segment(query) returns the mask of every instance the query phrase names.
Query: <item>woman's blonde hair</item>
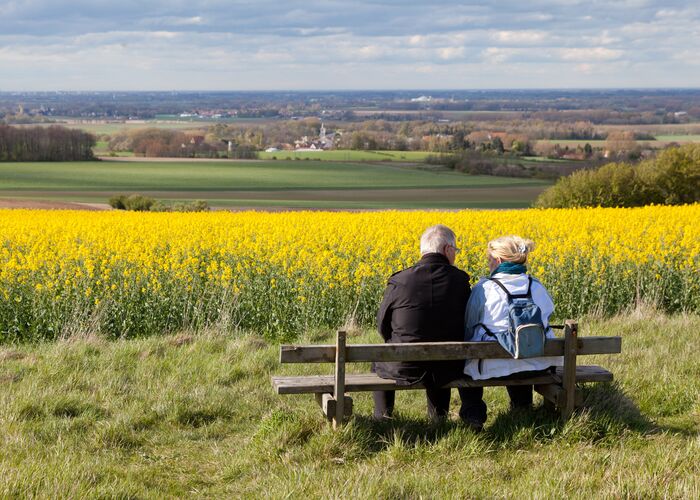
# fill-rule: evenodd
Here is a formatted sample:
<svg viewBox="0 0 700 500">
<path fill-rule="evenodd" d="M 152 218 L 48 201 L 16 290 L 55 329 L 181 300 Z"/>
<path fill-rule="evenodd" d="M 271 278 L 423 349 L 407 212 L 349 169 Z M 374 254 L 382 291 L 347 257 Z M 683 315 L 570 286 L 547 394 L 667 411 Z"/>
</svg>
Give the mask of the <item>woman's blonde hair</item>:
<svg viewBox="0 0 700 500">
<path fill-rule="evenodd" d="M 505 262 L 511 262 L 521 264 L 527 262 L 528 254 L 534 250 L 535 246 L 534 241 L 517 236 L 510 235 L 497 238 L 489 242 L 487 246 L 488 254 L 494 258 L 499 258 Z"/>
</svg>

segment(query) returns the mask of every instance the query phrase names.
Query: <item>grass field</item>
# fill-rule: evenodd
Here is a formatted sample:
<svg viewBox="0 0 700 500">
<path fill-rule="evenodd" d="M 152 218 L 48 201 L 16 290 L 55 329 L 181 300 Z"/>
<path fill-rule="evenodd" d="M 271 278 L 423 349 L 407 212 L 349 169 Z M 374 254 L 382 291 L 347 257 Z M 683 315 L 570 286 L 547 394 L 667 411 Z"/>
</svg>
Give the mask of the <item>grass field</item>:
<svg viewBox="0 0 700 500">
<path fill-rule="evenodd" d="M 647 145 L 653 148 L 661 148 L 673 142 L 681 144 L 686 143 L 693 143 L 700 142 L 700 135 L 682 134 L 684 135 L 659 135 L 655 136 L 655 140 L 638 140 L 637 142 L 641 145 Z M 605 148 L 606 140 L 567 140 L 551 139 L 549 140 L 542 140 L 537 142 L 556 144 L 563 146 L 569 146 L 570 148 L 583 147 L 586 143 L 590 144 L 593 148 Z M 634 127 L 629 128 L 634 129 Z"/>
<path fill-rule="evenodd" d="M 655 140 L 671 143 L 669 142 L 686 143 L 693 143 L 700 142 L 700 135 L 657 135 Z"/>
<path fill-rule="evenodd" d="M 294 498 L 696 498 L 700 497 L 700 370 L 696 355 L 700 347 L 700 316 L 664 317 L 650 311 L 604 320 L 583 318 L 581 335 L 622 335 L 622 355 L 586 357 L 586 362 L 603 365 L 615 373 L 616 383 L 589 386 L 584 390 L 585 408 L 565 424 L 539 405 L 530 413 L 509 413 L 503 387 L 484 391 L 490 414 L 483 433 L 474 434 L 455 420 L 458 402 L 453 399 L 451 421 L 432 425 L 425 419 L 425 395 L 416 390 L 398 393 L 396 421 L 380 425 L 369 420 L 372 406 L 370 394 L 354 394 L 355 417 L 341 432 L 332 431 L 311 396 L 276 396 L 269 383 L 270 374 L 330 373 L 331 366 L 304 367 L 277 364 L 278 347 L 255 335 L 217 331 L 123 341 L 108 341 L 85 332 L 55 343 L 0 346 L 0 497 L 127 498 L 199 497 Z M 377 333 L 353 332 L 350 342 L 378 342 Z M 302 341 L 329 342 L 333 338 L 321 332 L 307 332 Z"/>
<path fill-rule="evenodd" d="M 201 121 L 148 120 L 118 121 L 111 122 L 109 121 L 83 121 L 72 118 L 65 118 L 57 117 L 53 123 L 36 123 L 21 125 L 25 127 L 58 125 L 73 129 L 80 129 L 98 136 L 103 135 L 111 135 L 126 130 L 131 130 L 143 128 L 154 128 L 178 130 L 199 130 L 211 126 L 213 122 Z"/>
<path fill-rule="evenodd" d="M 295 151 L 259 152 L 259 159 L 268 160 L 275 158 L 279 160 L 291 159 L 337 161 L 397 161 L 404 162 L 423 161 L 429 156 L 439 156 L 439 153 L 423 151 L 371 151 L 349 150 L 330 150 L 326 151 Z"/>
<path fill-rule="evenodd" d="M 266 161 L 161 161 L 33 163 L 0 163 L 0 198 L 53 199 L 68 201 L 105 202 L 112 194 L 137 192 L 146 193 L 161 199 L 209 199 L 214 206 L 257 206 L 309 208 L 408 208 L 525 207 L 547 186 L 547 182 L 486 176 L 470 176 L 452 172 L 424 170 L 416 167 L 336 162 L 270 160 Z"/>
</svg>

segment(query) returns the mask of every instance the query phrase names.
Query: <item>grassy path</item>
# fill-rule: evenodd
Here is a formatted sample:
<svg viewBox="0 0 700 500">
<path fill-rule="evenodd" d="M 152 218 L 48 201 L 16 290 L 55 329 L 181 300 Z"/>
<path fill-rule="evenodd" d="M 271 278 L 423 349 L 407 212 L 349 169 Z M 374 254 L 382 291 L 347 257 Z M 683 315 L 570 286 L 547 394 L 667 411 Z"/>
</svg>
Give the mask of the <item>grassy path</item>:
<svg viewBox="0 0 700 500">
<path fill-rule="evenodd" d="M 700 316 L 666 318 L 653 316 L 586 322 L 582 334 L 622 334 L 624 354 L 596 360 L 616 373 L 616 384 L 586 389 L 586 410 L 564 425 L 541 407 L 528 414 L 509 413 L 503 388 L 485 391 L 491 414 L 484 432 L 476 436 L 454 420 L 434 427 L 424 419 L 424 396 L 419 393 L 398 393 L 398 417 L 393 425 L 371 423 L 371 397 L 366 394 L 355 397 L 357 418 L 341 432 L 330 431 L 311 396 L 275 396 L 269 384 L 269 374 L 300 372 L 300 367 L 280 367 L 276 360 L 278 348 L 255 336 L 228 336 L 217 333 L 109 342 L 90 336 L 48 344 L 1 347 L 0 357 L 0 497 L 89 497 L 160 498 L 164 496 L 241 497 L 331 497 L 345 495 L 360 497 L 636 497 L 697 498 L 700 491 L 700 390 L 697 384 Z M 352 341 L 377 340 L 373 332 L 353 336 Z M 309 334 L 309 340 L 318 342 L 323 336 Z"/>
</svg>

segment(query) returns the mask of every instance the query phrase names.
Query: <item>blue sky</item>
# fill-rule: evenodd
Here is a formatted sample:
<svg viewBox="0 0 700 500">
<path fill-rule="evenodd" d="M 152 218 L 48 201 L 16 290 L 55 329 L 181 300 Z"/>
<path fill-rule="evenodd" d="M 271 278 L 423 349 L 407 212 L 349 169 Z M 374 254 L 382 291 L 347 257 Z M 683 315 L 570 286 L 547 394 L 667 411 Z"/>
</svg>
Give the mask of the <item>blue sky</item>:
<svg viewBox="0 0 700 500">
<path fill-rule="evenodd" d="M 0 0 L 0 90 L 207 90 L 568 88 L 651 87 L 700 87 L 700 2 L 666 0 L 586 1 L 502 0 L 497 2 L 384 0 L 371 2 L 358 0 L 330 1 L 143 0 L 17 1 Z"/>
</svg>

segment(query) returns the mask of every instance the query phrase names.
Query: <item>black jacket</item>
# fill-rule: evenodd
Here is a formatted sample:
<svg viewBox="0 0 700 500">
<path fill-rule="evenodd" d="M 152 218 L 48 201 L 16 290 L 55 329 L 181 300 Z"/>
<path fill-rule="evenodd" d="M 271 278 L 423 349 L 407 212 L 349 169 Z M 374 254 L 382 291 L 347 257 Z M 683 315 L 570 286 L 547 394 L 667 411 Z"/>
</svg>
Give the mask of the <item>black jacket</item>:
<svg viewBox="0 0 700 500">
<path fill-rule="evenodd" d="M 387 343 L 399 343 L 450 341 L 464 341 L 464 315 L 467 301 L 470 294 L 469 277 L 467 273 L 451 265 L 446 257 L 438 252 L 424 255 L 416 265 L 392 275 L 388 282 L 377 317 L 378 330 Z M 380 377 L 396 380 L 400 383 L 411 384 L 422 381 L 428 384 L 442 384 L 462 375 L 464 361 L 438 361 L 434 362 L 376 362 L 373 368 Z"/>
</svg>

